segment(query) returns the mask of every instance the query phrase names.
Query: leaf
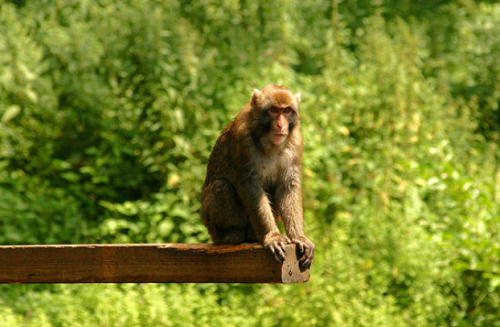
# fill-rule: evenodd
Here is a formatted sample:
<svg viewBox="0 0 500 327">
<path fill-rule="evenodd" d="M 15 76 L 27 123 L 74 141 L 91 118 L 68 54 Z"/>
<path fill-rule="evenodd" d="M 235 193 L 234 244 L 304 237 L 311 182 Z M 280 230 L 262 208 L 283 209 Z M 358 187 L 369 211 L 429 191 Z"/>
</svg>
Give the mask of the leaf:
<svg viewBox="0 0 500 327">
<path fill-rule="evenodd" d="M 38 101 L 38 95 L 31 89 L 26 89 L 25 92 L 26 96 L 34 103 L 37 103 Z"/>
<path fill-rule="evenodd" d="M 5 112 L 2 117 L 2 122 L 5 123 L 6 123 L 15 118 L 21 111 L 21 107 L 17 105 L 10 105 Z"/>
<path fill-rule="evenodd" d="M 338 126 L 338 130 L 342 135 L 346 136 L 349 136 L 350 134 L 350 133 L 349 129 L 345 126 L 340 126 L 339 128 Z"/>
<path fill-rule="evenodd" d="M 75 182 L 79 181 L 80 177 L 79 175 L 73 172 L 64 172 L 66 173 L 62 173 L 61 176 L 62 178 L 70 182 Z"/>
<path fill-rule="evenodd" d="M 159 233 L 161 237 L 165 237 L 169 235 L 172 231 L 174 226 L 174 223 L 170 220 L 165 220 L 161 222 L 158 227 Z"/>
</svg>

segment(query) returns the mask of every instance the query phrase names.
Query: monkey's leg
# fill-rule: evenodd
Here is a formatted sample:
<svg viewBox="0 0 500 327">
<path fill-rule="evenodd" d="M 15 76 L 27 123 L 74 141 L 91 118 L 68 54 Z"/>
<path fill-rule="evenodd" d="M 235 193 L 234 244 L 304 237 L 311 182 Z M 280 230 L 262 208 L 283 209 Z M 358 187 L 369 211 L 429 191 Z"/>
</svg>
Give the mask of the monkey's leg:
<svg viewBox="0 0 500 327">
<path fill-rule="evenodd" d="M 251 227 L 243 206 L 237 195 L 235 188 L 227 181 L 222 180 L 215 180 L 205 187 L 204 194 L 204 200 L 202 206 L 202 218 L 206 225 L 215 244 L 239 244 L 253 241 L 251 238 L 252 233 L 248 231 Z"/>
</svg>

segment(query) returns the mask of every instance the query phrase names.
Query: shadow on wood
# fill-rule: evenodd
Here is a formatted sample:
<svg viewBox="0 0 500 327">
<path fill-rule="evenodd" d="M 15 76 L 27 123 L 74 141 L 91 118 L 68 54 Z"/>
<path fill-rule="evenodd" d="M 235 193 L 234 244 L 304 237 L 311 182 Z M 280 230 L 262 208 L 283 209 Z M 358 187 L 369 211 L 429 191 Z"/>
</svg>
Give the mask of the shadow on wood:
<svg viewBox="0 0 500 327">
<path fill-rule="evenodd" d="M 308 282 L 310 274 L 309 269 L 301 272 L 299 268 L 294 245 L 286 245 L 286 260 L 282 264 L 275 261 L 269 253 L 260 244 L 224 245 L 198 244 L 122 244 L 90 245 L 46 245 L 0 246 L 0 283 L 287 283 Z"/>
</svg>

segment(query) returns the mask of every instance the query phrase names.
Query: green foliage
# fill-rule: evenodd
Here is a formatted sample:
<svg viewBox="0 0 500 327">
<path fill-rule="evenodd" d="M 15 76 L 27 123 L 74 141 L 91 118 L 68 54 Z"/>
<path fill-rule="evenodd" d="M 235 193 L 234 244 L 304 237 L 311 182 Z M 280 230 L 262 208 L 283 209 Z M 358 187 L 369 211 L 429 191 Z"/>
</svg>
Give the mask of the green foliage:
<svg viewBox="0 0 500 327">
<path fill-rule="evenodd" d="M 472 19 L 464 20 L 460 27 L 459 33 L 460 39 L 458 43 L 461 50 L 457 58 L 450 58 L 449 63 L 455 67 L 454 72 L 450 78 L 456 94 L 479 103 L 479 123 L 478 130 L 484 135 L 498 142 L 500 135 L 500 62 L 500 37 L 495 28 L 500 24 L 500 10 L 498 6 L 491 6 L 481 5 L 477 14 Z"/>
<path fill-rule="evenodd" d="M 271 83 L 284 84 L 303 95 L 301 114 L 304 139 L 304 203 L 307 234 L 318 244 L 311 282 L 303 285 L 13 285 L 0 287 L 0 314 L 3 326 L 447 326 L 500 326 L 500 218 L 499 85 L 500 72 L 499 3 L 452 1 L 225 1 L 12 1 L 0 0 L 0 244 L 127 242 L 208 242 L 208 235 L 199 218 L 200 194 L 209 155 L 218 134 L 249 98 L 253 88 Z"/>
</svg>

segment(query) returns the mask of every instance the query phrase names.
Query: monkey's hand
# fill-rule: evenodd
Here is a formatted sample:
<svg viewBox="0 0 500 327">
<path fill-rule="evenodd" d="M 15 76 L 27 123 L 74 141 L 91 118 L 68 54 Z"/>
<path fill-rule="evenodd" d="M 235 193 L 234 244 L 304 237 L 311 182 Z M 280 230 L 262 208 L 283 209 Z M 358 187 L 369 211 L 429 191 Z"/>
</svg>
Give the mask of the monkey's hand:
<svg viewBox="0 0 500 327">
<path fill-rule="evenodd" d="M 265 235 L 262 243 L 265 248 L 269 250 L 274 257 L 277 262 L 283 263 L 285 259 L 285 245 L 293 243 L 288 237 L 283 235 L 279 233 L 270 233 Z"/>
<path fill-rule="evenodd" d="M 299 236 L 292 239 L 292 243 L 296 244 L 297 254 L 299 258 L 299 264 L 302 269 L 306 269 L 310 268 L 313 262 L 314 258 L 314 253 L 315 245 L 307 237 L 303 236 Z"/>
</svg>

